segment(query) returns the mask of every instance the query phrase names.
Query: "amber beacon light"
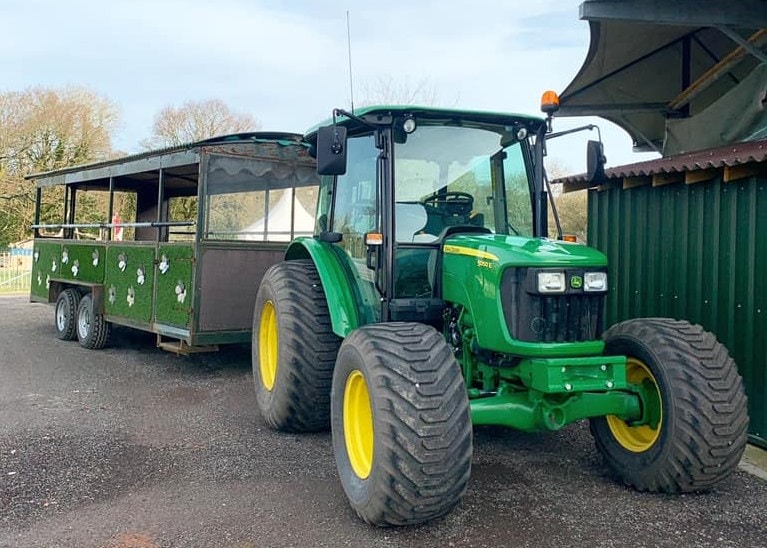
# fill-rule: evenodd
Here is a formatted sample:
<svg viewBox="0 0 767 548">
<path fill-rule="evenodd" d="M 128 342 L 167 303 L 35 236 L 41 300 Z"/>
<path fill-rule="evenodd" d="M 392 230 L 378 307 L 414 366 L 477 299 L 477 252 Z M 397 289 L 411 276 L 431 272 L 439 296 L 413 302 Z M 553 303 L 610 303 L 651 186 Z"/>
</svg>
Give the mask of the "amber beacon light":
<svg viewBox="0 0 767 548">
<path fill-rule="evenodd" d="M 555 91 L 550 90 L 543 92 L 541 99 L 541 111 L 551 117 L 559 108 L 560 104 L 560 100 L 558 95 Z"/>
</svg>

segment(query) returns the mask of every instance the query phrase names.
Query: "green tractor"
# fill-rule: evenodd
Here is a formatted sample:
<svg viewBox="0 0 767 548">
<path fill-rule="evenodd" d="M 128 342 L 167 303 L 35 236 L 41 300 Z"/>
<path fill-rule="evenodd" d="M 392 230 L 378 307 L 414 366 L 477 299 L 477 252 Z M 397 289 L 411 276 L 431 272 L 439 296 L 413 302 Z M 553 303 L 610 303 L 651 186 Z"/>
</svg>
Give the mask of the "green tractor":
<svg viewBox="0 0 767 548">
<path fill-rule="evenodd" d="M 364 521 L 381 526 L 415 524 L 446 514 L 458 503 L 471 475 L 473 425 L 500 425 L 528 432 L 553 431 L 587 418 L 598 449 L 618 479 L 640 490 L 671 493 L 703 490 L 734 471 L 746 446 L 748 420 L 744 390 L 734 362 L 713 335 L 685 321 L 659 318 L 628 320 L 604 331 L 604 308 L 609 286 L 606 257 L 595 249 L 547 237 L 548 186 L 543 165 L 546 140 L 552 138 L 551 118 L 407 106 L 359 108 L 353 113 L 335 109 L 333 123 L 310 131 L 305 137 L 316 156 L 321 182 L 314 236 L 293 240 L 283 261 L 267 271 L 256 297 L 253 331 L 253 368 L 258 404 L 265 421 L 278 431 L 305 432 L 331 428 L 337 470 L 351 506 Z M 589 142 L 590 172 L 598 175 L 603 165 L 600 141 Z"/>
</svg>

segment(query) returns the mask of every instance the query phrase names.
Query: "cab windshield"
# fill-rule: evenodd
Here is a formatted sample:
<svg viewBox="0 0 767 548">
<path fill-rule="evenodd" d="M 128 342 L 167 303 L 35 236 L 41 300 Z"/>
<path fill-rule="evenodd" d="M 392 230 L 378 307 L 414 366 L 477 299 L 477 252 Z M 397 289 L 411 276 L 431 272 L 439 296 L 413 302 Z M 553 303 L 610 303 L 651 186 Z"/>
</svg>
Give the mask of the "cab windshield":
<svg viewBox="0 0 767 548">
<path fill-rule="evenodd" d="M 401 243 L 426 243 L 436 241 L 451 226 L 484 227 L 493 233 L 532 236 L 533 231 L 532 212 L 528 175 L 520 142 L 509 138 L 504 134 L 486 129 L 452 126 L 433 126 L 423 125 L 407 136 L 405 142 L 395 144 L 395 162 L 396 240 Z M 503 147 L 502 141 L 512 141 Z"/>
</svg>

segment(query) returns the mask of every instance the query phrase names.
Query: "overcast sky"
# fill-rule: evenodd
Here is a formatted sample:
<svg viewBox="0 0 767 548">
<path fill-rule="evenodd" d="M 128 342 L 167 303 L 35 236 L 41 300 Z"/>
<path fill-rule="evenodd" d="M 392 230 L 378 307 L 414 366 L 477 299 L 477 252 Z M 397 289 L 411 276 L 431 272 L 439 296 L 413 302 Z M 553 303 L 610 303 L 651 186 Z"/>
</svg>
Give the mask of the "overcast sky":
<svg viewBox="0 0 767 548">
<path fill-rule="evenodd" d="M 127 152 L 138 152 L 140 141 L 149 136 L 154 115 L 166 105 L 179 106 L 187 101 L 220 98 L 234 109 L 254 114 L 267 130 L 300 132 L 328 117 L 333 107 L 350 105 L 345 10 L 350 10 L 355 92 L 357 101 L 382 78 L 403 79 L 413 87 L 426 79 L 445 106 L 539 115 L 539 97 L 546 88 L 561 92 L 580 69 L 589 45 L 588 24 L 577 17 L 581 0 L 493 1 L 487 0 L 424 2 L 413 0 L 366 1 L 252 0 L 0 0 L 0 91 L 21 90 L 31 86 L 85 85 L 110 98 L 120 106 L 122 123 L 113 146 Z M 631 153 L 631 141 L 621 129 L 601 121 L 610 166 L 642 160 L 652 156 Z M 572 172 L 583 171 L 587 134 L 553 143 L 549 153 Z M 557 120 L 557 130 L 596 120 L 589 119 Z"/>
</svg>

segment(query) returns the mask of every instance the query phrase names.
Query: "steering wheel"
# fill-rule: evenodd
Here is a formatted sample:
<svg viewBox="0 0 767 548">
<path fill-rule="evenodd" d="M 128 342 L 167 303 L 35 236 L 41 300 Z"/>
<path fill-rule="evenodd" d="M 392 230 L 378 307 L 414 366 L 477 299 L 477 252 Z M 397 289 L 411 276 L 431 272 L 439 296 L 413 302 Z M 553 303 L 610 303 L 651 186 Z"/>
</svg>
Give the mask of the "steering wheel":
<svg viewBox="0 0 767 548">
<path fill-rule="evenodd" d="M 473 209 L 474 199 L 473 195 L 467 192 L 455 191 L 447 191 L 449 192 L 436 193 L 421 200 L 421 204 L 432 207 L 448 215 L 461 215 L 466 216 L 470 214 Z"/>
</svg>

